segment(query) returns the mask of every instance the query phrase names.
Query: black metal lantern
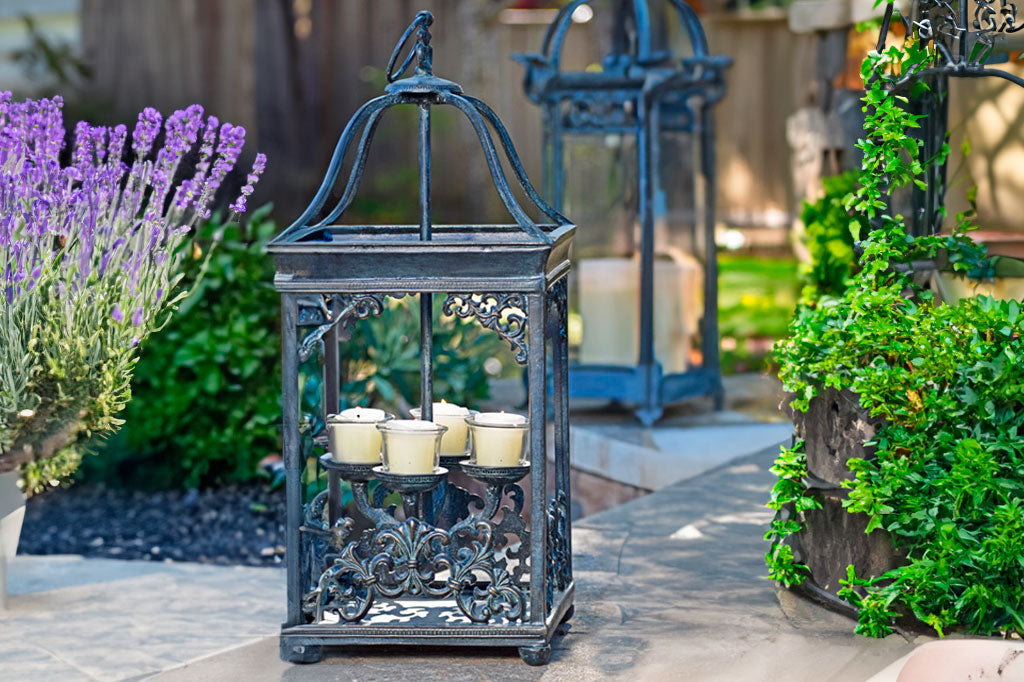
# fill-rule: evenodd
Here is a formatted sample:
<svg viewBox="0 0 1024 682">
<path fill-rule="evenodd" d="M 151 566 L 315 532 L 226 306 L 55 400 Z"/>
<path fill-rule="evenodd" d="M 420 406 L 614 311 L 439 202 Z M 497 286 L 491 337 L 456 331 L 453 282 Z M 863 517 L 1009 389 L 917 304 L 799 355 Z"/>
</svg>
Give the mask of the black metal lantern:
<svg viewBox="0 0 1024 682">
<path fill-rule="evenodd" d="M 516 646 L 528 664 L 546 663 L 557 627 L 571 616 L 573 596 L 570 541 L 566 313 L 568 253 L 575 227 L 541 198 L 527 179 L 505 128 L 487 105 L 431 73 L 430 14 L 421 11 L 401 39 L 389 64 L 387 93 L 362 105 L 345 128 L 318 193 L 301 217 L 269 245 L 277 266 L 275 285 L 282 297 L 284 458 L 287 471 L 287 618 L 280 637 L 282 659 L 297 662 L 317 661 L 327 645 L 402 644 Z M 439 467 L 417 473 L 398 469 L 393 451 L 391 465 L 339 461 L 329 453 L 315 461 L 328 472 L 328 488 L 304 505 L 302 475 L 305 466 L 299 416 L 299 362 L 324 342 L 325 415 L 339 409 L 339 332 L 362 318 L 381 313 L 388 297 L 418 296 L 420 303 L 421 424 L 433 419 L 432 296 L 443 294 L 445 312 L 477 321 L 510 343 L 518 363 L 527 365 L 530 379 L 528 421 L 519 418 L 530 460 L 503 465 L 485 464 L 477 448 L 494 441 L 474 440 L 475 460 L 442 456 Z M 444 105 L 460 110 L 475 130 L 498 193 L 514 225 L 434 225 L 431 218 L 431 108 Z M 419 108 L 419 225 L 344 226 L 338 222 L 353 200 L 381 114 L 400 104 Z M 492 135 L 496 135 L 513 174 L 544 221 L 534 221 L 518 202 L 504 172 Z M 350 171 L 338 206 L 320 217 L 348 153 L 358 139 Z M 475 495 L 449 481 L 446 473 L 456 470 L 481 483 L 486 492 Z M 553 486 L 549 486 L 546 426 L 554 421 Z M 548 418 L 546 385 L 549 357 L 554 372 L 553 418 Z M 341 505 L 341 481 L 351 484 L 355 509 L 348 512 Z M 416 45 L 396 69 L 400 53 L 415 32 Z M 528 523 L 523 514 L 526 495 L 518 483 L 529 477 Z M 383 503 L 394 492 L 402 496 L 401 510 Z M 385 437 L 385 456 L 401 444 Z M 402 77 L 415 58 L 415 76 Z M 315 327 L 302 337 L 301 326 Z"/>
<path fill-rule="evenodd" d="M 587 260 L 580 260 L 579 283 L 583 327 L 579 361 L 570 371 L 570 393 L 572 397 L 601 398 L 636 405 L 636 415 L 648 426 L 661 416 L 665 403 L 709 394 L 721 408 L 722 388 L 719 365 L 717 309 L 717 262 L 714 236 L 715 170 L 712 107 L 725 93 L 723 71 L 732 61 L 727 57 L 709 56 L 707 39 L 694 10 L 682 0 L 669 0 L 664 4 L 678 17 L 693 54 L 683 59 L 673 55 L 646 0 L 617 0 L 611 49 L 598 70 L 564 71 L 562 53 L 574 13 L 591 0 L 576 0 L 565 5 L 545 33 L 542 54 L 517 57 L 526 65 L 525 86 L 528 96 L 544 108 L 544 193 L 559 211 L 565 206 L 588 226 L 577 236 L 576 259 L 612 254 L 621 259 L 595 264 L 594 275 L 587 277 Z M 694 362 L 686 350 L 691 334 L 686 319 L 674 320 L 666 289 L 674 286 L 680 295 L 692 297 L 699 285 L 700 260 L 703 266 L 703 303 L 700 362 Z M 572 156 L 573 145 L 591 144 L 589 154 L 615 176 L 605 187 L 594 187 L 594 178 L 587 178 L 587 160 Z M 613 293 L 598 291 L 624 272 L 631 283 Z M 681 279 L 672 276 L 671 262 L 693 276 Z M 636 348 L 636 359 L 618 357 L 622 348 Z M 689 157 L 699 157 L 700 180 L 693 173 Z M 601 201 L 616 194 L 622 199 L 615 208 Z M 620 310 L 608 310 L 617 298 L 625 298 Z M 697 319 L 696 304 L 682 316 Z M 607 318 L 614 318 L 615 328 L 601 326 Z M 594 150 L 616 148 L 612 156 Z M 603 346 L 588 352 L 588 343 Z"/>
<path fill-rule="evenodd" d="M 898 20 L 903 23 L 904 36 L 912 36 L 924 47 L 933 47 L 937 54 L 936 62 L 927 68 L 907 74 L 891 87 L 907 96 L 911 112 L 922 116 L 919 133 L 922 143 L 919 158 L 924 162 L 937 156 L 947 137 L 949 78 L 1001 78 L 1024 88 L 1024 78 L 993 66 L 1009 61 L 1008 52 L 1024 49 L 1024 33 L 1013 35 L 1024 30 L 1024 17 L 1018 18 L 1018 6 L 1010 0 L 918 0 L 911 3 L 908 13 L 897 12 Z M 946 162 L 927 164 L 925 187 L 914 186 L 911 192 L 910 232 L 916 236 L 939 233 L 945 216 Z M 877 46 L 879 52 L 885 48 L 894 12 L 893 2 L 886 6 Z M 916 83 L 925 83 L 927 88 L 912 88 Z"/>
</svg>

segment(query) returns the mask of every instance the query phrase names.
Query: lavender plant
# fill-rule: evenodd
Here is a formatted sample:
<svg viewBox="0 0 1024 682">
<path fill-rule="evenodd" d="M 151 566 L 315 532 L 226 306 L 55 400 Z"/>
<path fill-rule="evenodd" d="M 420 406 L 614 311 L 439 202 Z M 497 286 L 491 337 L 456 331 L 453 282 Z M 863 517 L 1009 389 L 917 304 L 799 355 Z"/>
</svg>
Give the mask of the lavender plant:
<svg viewBox="0 0 1024 682">
<path fill-rule="evenodd" d="M 151 107 L 140 114 L 129 141 L 127 128 L 77 124 L 68 165 L 60 163 L 66 141 L 59 98 L 15 102 L 9 93 L 1 93 L 0 104 L 0 473 L 21 467 L 30 493 L 73 472 L 79 461 L 76 445 L 82 437 L 113 432 L 121 424 L 117 416 L 130 397 L 130 382 L 140 343 L 163 325 L 186 292 L 180 290 L 181 261 L 189 253 L 186 241 L 197 220 L 209 217 L 217 191 L 238 160 L 245 138 L 244 128 L 220 122 L 195 104 L 164 119 Z M 231 208 L 239 213 L 265 165 L 264 155 L 258 155 L 245 187 Z M 181 162 L 198 148 L 198 160 L 189 178 Z"/>
</svg>

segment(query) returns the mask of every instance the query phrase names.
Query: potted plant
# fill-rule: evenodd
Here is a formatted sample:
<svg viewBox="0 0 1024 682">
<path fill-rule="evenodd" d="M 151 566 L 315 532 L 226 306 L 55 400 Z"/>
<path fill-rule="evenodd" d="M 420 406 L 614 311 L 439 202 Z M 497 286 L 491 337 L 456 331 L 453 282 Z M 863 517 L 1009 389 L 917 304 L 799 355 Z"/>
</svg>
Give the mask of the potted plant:
<svg viewBox="0 0 1024 682">
<path fill-rule="evenodd" d="M 140 343 L 163 325 L 185 293 L 178 288 L 182 260 L 192 254 L 186 247 L 189 233 L 196 220 L 207 217 L 224 179 L 237 162 L 245 137 L 245 129 L 206 116 L 198 104 L 175 112 L 166 121 L 151 107 L 142 112 L 129 139 L 127 128 L 77 124 L 69 162 L 60 161 L 65 142 L 61 98 L 14 102 L 9 92 L 0 94 L 0 371 L 0 514 L 5 525 L 0 542 L 0 566 L 15 549 L 23 497 L 65 480 L 79 466 L 83 439 L 111 433 L 119 426 L 118 413 L 130 398 L 130 382 Z M 240 212 L 263 168 L 266 159 L 259 155 L 233 211 Z M 183 173 L 182 160 L 198 147 L 198 161 L 192 174 Z"/>
<path fill-rule="evenodd" d="M 913 263 L 939 260 L 961 274 L 987 268 L 984 250 L 967 237 L 972 213 L 958 215 L 952 235 L 910 236 L 903 217 L 890 210 L 887 198 L 902 187 L 925 182 L 927 164 L 920 160 L 920 141 L 911 134 L 919 119 L 904 107 L 906 100 L 889 87 L 895 79 L 931 66 L 935 51 L 908 38 L 906 45 L 871 53 L 862 69 L 867 84 L 864 160 L 857 187 L 844 202 L 856 225 L 866 222 L 871 228 L 858 237 L 859 264 L 843 292 L 805 300 L 790 325 L 790 336 L 776 347 L 781 373 L 796 413 L 797 437 L 772 468 L 778 477 L 769 506 L 779 511 L 766 537 L 772 544 L 766 557 L 771 577 L 786 586 L 814 583 L 820 593 L 843 599 L 857 612 L 859 633 L 882 637 L 901 618 L 928 626 L 940 635 L 954 629 L 979 634 L 1024 633 L 1024 477 L 1024 441 L 1018 431 L 1024 419 L 1024 323 L 1019 302 L 974 295 L 943 305 L 913 272 Z M 948 146 L 930 162 L 943 164 Z"/>
</svg>

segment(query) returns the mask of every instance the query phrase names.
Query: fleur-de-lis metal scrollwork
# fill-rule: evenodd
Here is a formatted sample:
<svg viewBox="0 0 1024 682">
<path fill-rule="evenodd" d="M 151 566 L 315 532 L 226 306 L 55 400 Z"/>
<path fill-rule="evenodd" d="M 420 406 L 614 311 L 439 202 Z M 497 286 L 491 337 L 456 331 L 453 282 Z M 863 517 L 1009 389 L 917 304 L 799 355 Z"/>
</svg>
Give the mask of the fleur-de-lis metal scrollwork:
<svg viewBox="0 0 1024 682">
<path fill-rule="evenodd" d="M 525 597 L 506 570 L 495 565 L 494 556 L 494 527 L 487 521 L 479 520 L 474 524 L 473 532 L 464 529 L 471 537 L 470 542 L 459 547 L 453 556 L 443 557 L 451 573 L 447 587 L 454 596 L 461 611 L 473 622 L 487 622 L 492 615 L 503 613 L 511 620 L 517 620 L 524 615 Z"/>
<path fill-rule="evenodd" d="M 315 621 L 321 623 L 325 611 L 334 611 L 345 621 L 358 621 L 366 615 L 378 594 L 387 597 L 396 597 L 404 594 L 443 597 L 449 592 L 446 584 L 435 582 L 436 573 L 448 566 L 446 548 L 451 539 L 448 533 L 412 518 L 401 524 L 380 529 L 375 534 L 376 554 L 364 559 L 357 556 L 358 542 L 350 542 L 341 553 L 333 557 L 332 565 L 321 574 L 318 587 L 307 599 L 315 599 Z"/>
<path fill-rule="evenodd" d="M 495 528 L 489 521 L 477 518 L 473 524 L 460 524 L 450 533 L 412 517 L 399 524 L 379 529 L 373 534 L 376 554 L 360 557 L 360 541 L 350 542 L 340 554 L 327 557 L 330 564 L 321 574 L 317 586 L 305 596 L 306 612 L 312 614 L 315 622 L 322 622 L 326 612 L 336 613 L 340 619 L 351 622 L 361 620 L 369 611 L 377 596 L 393 598 L 405 595 L 420 595 L 438 598 L 453 596 L 461 612 L 473 622 L 486 622 L 495 614 L 504 614 L 510 621 L 523 618 L 525 610 L 525 595 L 505 568 L 496 563 L 494 554 Z M 443 581 L 436 578 L 443 571 L 449 571 L 448 579 Z"/>
<path fill-rule="evenodd" d="M 498 336 L 509 343 L 517 363 L 526 364 L 528 356 L 528 347 L 526 334 L 527 322 L 527 305 L 525 296 L 521 294 L 496 294 L 488 293 L 480 294 L 452 293 L 447 296 L 443 305 L 443 313 L 465 319 L 475 317 L 481 325 L 496 332 Z"/>
</svg>

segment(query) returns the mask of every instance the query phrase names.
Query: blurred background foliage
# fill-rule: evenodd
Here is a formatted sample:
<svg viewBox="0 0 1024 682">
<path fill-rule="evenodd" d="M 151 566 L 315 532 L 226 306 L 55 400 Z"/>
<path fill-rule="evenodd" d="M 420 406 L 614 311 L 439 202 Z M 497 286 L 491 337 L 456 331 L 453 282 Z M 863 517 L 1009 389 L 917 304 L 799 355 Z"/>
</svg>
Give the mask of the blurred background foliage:
<svg viewBox="0 0 1024 682">
<path fill-rule="evenodd" d="M 823 178 L 822 182 L 824 193 L 817 201 L 803 203 L 801 218 L 805 226 L 804 242 L 811 257 L 809 262 L 801 264 L 800 273 L 804 286 L 803 295 L 804 300 L 816 300 L 824 295 L 839 296 L 844 292 L 855 263 L 854 238 L 851 224 L 857 225 L 861 234 L 867 234 L 861 217 L 852 217 L 845 207 L 845 198 L 855 190 L 857 181 L 857 172 L 850 171 L 842 174 Z"/>
<path fill-rule="evenodd" d="M 792 255 L 773 255 L 721 253 L 719 257 L 719 317 L 722 369 L 724 374 L 774 371 L 770 352 L 774 341 L 785 336 L 799 293 L 798 262 Z"/>
</svg>

